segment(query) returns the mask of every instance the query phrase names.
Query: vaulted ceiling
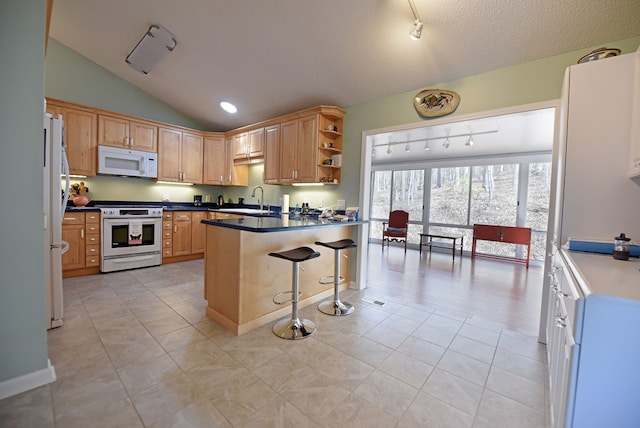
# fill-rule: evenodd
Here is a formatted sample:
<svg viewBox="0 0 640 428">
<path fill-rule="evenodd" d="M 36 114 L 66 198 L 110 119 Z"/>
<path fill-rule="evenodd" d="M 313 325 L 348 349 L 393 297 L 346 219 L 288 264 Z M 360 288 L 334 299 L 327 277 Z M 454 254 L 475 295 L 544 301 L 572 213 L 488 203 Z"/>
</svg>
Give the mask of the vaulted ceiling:
<svg viewBox="0 0 640 428">
<path fill-rule="evenodd" d="M 414 0 L 425 25 L 421 39 L 416 41 L 408 37 L 414 19 L 406 0 L 269 0 L 184 0 L 54 0 L 50 35 L 63 44 L 213 130 L 224 131 L 319 104 L 347 106 L 573 50 L 586 49 L 613 40 L 619 40 L 640 35 L 640 0 L 492 0 L 476 1 Z M 159 24 L 170 30 L 177 38 L 177 47 L 146 76 L 128 67 L 124 59 L 152 24 Z M 240 110 L 234 116 L 222 111 L 218 103 L 223 100 L 233 101 Z"/>
</svg>

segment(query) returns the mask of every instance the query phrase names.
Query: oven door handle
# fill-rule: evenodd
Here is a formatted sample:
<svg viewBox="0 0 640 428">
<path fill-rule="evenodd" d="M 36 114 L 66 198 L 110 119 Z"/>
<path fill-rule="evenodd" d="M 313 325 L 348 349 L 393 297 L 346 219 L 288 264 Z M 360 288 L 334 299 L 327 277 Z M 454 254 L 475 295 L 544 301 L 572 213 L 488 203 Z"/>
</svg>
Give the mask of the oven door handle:
<svg viewBox="0 0 640 428">
<path fill-rule="evenodd" d="M 154 255 L 143 255 L 139 256 L 130 256 L 119 258 L 117 258 L 111 259 L 112 264 L 113 263 L 128 263 L 146 260 L 150 259 L 154 257 Z"/>
</svg>

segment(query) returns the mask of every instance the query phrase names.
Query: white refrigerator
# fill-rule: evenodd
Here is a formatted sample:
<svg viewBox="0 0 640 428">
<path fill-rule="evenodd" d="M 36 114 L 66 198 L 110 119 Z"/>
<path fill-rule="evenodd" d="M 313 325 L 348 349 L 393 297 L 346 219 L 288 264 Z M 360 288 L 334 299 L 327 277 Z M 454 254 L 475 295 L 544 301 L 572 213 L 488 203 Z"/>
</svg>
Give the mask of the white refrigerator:
<svg viewBox="0 0 640 428">
<path fill-rule="evenodd" d="M 63 321 L 62 255 L 68 248 L 68 244 L 62 240 L 62 222 L 69 192 L 69 171 L 63 143 L 63 118 L 55 117 L 45 112 L 44 123 L 44 143 L 43 147 L 44 157 L 43 167 L 44 201 L 43 223 L 45 255 L 45 282 L 47 322 L 45 326 L 49 329 L 61 326 Z M 65 187 L 63 194 L 62 179 L 64 175 Z"/>
</svg>

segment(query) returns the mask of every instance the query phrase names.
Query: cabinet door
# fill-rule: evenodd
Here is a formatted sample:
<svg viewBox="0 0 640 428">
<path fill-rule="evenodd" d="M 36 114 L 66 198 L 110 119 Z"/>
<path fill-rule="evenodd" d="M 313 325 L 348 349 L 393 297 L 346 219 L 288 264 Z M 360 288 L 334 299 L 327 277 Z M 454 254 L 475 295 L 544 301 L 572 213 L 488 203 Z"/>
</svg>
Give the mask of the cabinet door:
<svg viewBox="0 0 640 428">
<path fill-rule="evenodd" d="M 204 138 L 204 158 L 203 173 L 204 171 L 203 183 L 211 185 L 222 185 L 231 180 L 227 172 L 228 158 L 227 160 L 226 141 L 224 136 L 217 136 L 213 137 L 209 136 L 209 137 Z"/>
<path fill-rule="evenodd" d="M 234 143 L 233 139 L 229 139 L 226 141 L 227 147 L 227 168 L 226 173 L 230 180 L 228 182 L 225 175 L 225 184 L 236 186 L 248 186 L 248 164 L 240 165 L 236 165 L 234 161 L 233 151 Z"/>
<path fill-rule="evenodd" d="M 173 256 L 187 255 L 191 254 L 191 212 L 180 212 L 174 213 L 173 228 Z"/>
<path fill-rule="evenodd" d="M 67 270 L 84 268 L 85 266 L 86 253 L 85 248 L 85 228 L 84 224 L 73 224 L 71 225 L 63 225 L 62 230 L 62 240 L 68 242 L 69 248 L 62 256 L 62 269 Z"/>
<path fill-rule="evenodd" d="M 258 157 L 262 157 L 264 153 L 264 148 L 263 150 L 264 142 L 264 136 L 265 132 L 264 128 L 261 128 L 250 131 L 248 135 L 247 152 L 248 156 L 253 158 Z"/>
<path fill-rule="evenodd" d="M 312 115 L 298 120 L 298 137 L 296 147 L 296 182 L 318 182 L 317 173 L 318 139 L 318 124 L 317 115 Z"/>
<path fill-rule="evenodd" d="M 280 139 L 280 125 L 278 124 L 265 128 L 264 149 L 264 173 L 263 182 L 269 184 L 277 184 L 279 181 L 279 157 L 280 149 L 279 151 Z"/>
<path fill-rule="evenodd" d="M 129 148 L 129 121 L 125 119 L 117 118 L 103 115 L 99 115 L 98 120 L 98 145 L 126 148 Z"/>
<path fill-rule="evenodd" d="M 247 140 L 247 133 L 242 133 L 233 136 L 234 152 L 234 159 L 245 159 L 248 153 Z"/>
<path fill-rule="evenodd" d="M 180 131 L 168 128 L 159 128 L 158 135 L 158 156 L 159 160 L 158 165 L 158 180 L 174 182 L 180 181 L 180 159 L 182 143 L 182 132 Z"/>
<path fill-rule="evenodd" d="M 203 172 L 203 136 L 201 135 L 187 133 L 183 133 L 182 146 L 182 181 L 197 184 L 202 184 Z"/>
<path fill-rule="evenodd" d="M 64 131 L 67 157 L 71 174 L 91 176 L 96 176 L 97 150 L 97 114 L 80 110 L 65 108 L 60 108 L 64 121 Z"/>
<path fill-rule="evenodd" d="M 139 122 L 131 121 L 129 125 L 130 147 L 136 150 L 152 152 L 157 152 L 157 141 L 158 127 L 154 125 Z"/>
<path fill-rule="evenodd" d="M 207 219 L 207 212 L 203 211 L 192 212 L 191 230 L 192 234 L 191 243 L 191 253 L 194 254 L 200 253 L 204 253 L 206 238 L 206 225 L 201 223 L 201 220 Z"/>
<path fill-rule="evenodd" d="M 298 136 L 298 120 L 292 120 L 281 124 L 281 138 L 279 148 L 280 155 L 279 158 L 280 163 L 279 170 L 279 181 L 283 184 L 288 184 L 295 181 L 296 157 L 296 144 Z"/>
</svg>

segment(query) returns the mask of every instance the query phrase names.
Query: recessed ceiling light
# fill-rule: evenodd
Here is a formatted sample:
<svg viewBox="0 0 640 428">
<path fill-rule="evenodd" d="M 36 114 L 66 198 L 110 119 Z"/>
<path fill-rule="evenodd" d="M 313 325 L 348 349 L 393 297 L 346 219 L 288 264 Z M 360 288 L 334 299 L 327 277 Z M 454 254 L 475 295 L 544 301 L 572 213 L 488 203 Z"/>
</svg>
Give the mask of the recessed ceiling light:
<svg viewBox="0 0 640 428">
<path fill-rule="evenodd" d="M 229 102 L 223 101 L 220 103 L 221 108 L 229 113 L 235 113 L 238 111 L 237 110 L 236 106 Z"/>
</svg>

